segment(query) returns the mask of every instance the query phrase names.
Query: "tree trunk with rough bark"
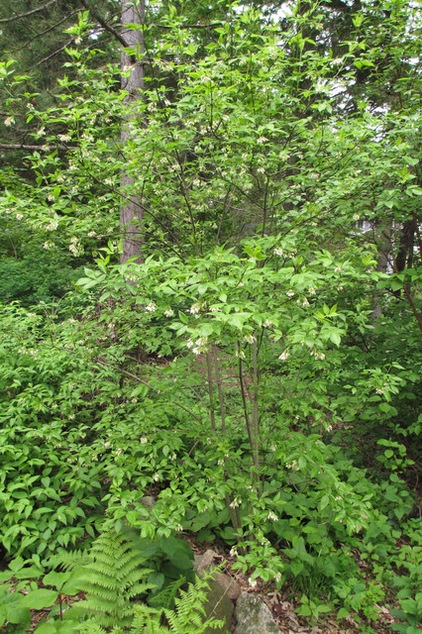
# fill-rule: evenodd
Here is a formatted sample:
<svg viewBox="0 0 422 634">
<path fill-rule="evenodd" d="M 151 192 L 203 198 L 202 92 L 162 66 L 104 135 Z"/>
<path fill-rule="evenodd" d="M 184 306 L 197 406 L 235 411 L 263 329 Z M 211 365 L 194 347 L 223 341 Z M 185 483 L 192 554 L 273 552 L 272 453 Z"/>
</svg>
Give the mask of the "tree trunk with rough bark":
<svg viewBox="0 0 422 634">
<path fill-rule="evenodd" d="M 122 36 L 127 44 L 127 48 L 123 48 L 121 54 L 122 88 L 128 92 L 125 100 L 128 105 L 143 97 L 144 85 L 144 72 L 143 55 L 145 51 L 144 36 L 141 28 L 132 28 L 131 25 L 143 25 L 145 16 L 145 0 L 141 0 L 137 3 L 126 0 L 122 0 Z M 121 181 L 122 195 L 122 201 L 120 213 L 120 227 L 122 235 L 123 248 L 121 256 L 121 264 L 134 257 L 140 262 L 142 258 L 143 231 L 142 233 L 143 211 L 142 202 L 139 196 L 130 192 L 135 179 L 123 170 Z M 131 115 L 123 123 L 121 135 L 122 146 L 124 147 L 130 132 Z"/>
</svg>

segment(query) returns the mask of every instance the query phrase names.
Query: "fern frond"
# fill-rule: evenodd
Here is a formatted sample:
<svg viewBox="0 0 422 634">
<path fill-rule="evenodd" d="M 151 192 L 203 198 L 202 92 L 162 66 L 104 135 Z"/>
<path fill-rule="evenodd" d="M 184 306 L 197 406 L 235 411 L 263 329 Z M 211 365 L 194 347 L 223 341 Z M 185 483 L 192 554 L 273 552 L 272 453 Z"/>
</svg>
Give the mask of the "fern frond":
<svg viewBox="0 0 422 634">
<path fill-rule="evenodd" d="M 180 589 L 186 582 L 186 577 L 181 577 L 170 583 L 159 592 L 151 597 L 148 601 L 148 603 L 151 607 L 158 608 L 163 608 L 172 609 L 175 604 L 175 600 Z"/>
<path fill-rule="evenodd" d="M 108 634 L 104 628 L 103 628 L 94 621 L 90 619 L 90 620 L 86 621 L 78 627 L 78 631 L 81 634 Z M 116 626 L 111 630 L 110 634 L 125 634 L 121 628 Z"/>
<path fill-rule="evenodd" d="M 79 628 L 78 627 L 80 633 L 83 634 L 107 634 L 105 630 L 99 625 L 95 622 L 91 620 L 84 622 Z"/>
<path fill-rule="evenodd" d="M 169 634 L 168 628 L 162 625 L 161 622 L 162 610 L 156 610 L 145 605 L 137 605 L 135 608 L 135 614 L 130 634 Z"/>
<path fill-rule="evenodd" d="M 134 613 L 134 606 L 131 600 L 142 595 L 155 586 L 146 582 L 146 578 L 151 571 L 145 567 L 145 560 L 133 546 L 129 536 L 109 530 L 101 534 L 94 543 L 90 552 L 91 561 L 89 566 L 85 566 L 79 580 L 81 589 L 86 593 L 86 599 L 79 602 L 74 607 L 79 615 L 94 618 L 97 624 L 104 627 L 112 627 L 118 625 L 123 628 L 131 625 Z"/>
<path fill-rule="evenodd" d="M 86 565 L 91 561 L 90 555 L 87 551 L 79 550 L 75 550 L 71 551 L 66 551 L 60 552 L 50 557 L 47 562 L 47 567 L 53 569 L 60 568 L 66 571 L 71 571 L 78 567 Z"/>
<path fill-rule="evenodd" d="M 175 599 L 176 607 L 174 611 L 164 610 L 165 615 L 168 621 L 171 634 L 204 634 L 207 629 L 217 629 L 223 627 L 223 622 L 214 618 L 206 618 L 205 606 L 207 599 L 207 592 L 209 588 L 206 578 L 202 579 L 198 577 L 194 583 L 189 584 L 188 589 L 180 592 L 180 597 Z"/>
</svg>

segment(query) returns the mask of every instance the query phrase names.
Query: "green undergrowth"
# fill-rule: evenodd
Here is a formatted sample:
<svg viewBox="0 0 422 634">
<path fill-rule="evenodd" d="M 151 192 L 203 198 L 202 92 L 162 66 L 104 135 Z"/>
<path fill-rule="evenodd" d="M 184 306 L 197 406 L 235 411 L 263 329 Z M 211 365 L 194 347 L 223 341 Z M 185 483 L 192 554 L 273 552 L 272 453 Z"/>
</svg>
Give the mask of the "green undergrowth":
<svg viewBox="0 0 422 634">
<path fill-rule="evenodd" d="M 277 311 L 283 310 L 267 292 L 283 278 L 274 267 L 262 275 L 260 249 L 268 248 L 264 241 L 244 262 L 232 253 L 218 253 L 215 261 L 201 261 L 196 268 L 175 263 L 145 263 L 129 281 L 126 267 L 86 274 L 84 303 L 88 305 L 89 287 L 102 286 L 102 295 L 92 295 L 92 305 L 76 315 L 9 305 L 2 306 L 0 357 L 0 530 L 5 568 L 0 606 L 3 630 L 9 632 L 28 622 L 30 609 L 47 610 L 47 621 L 36 630 L 41 634 L 67 633 L 63 622 L 91 620 L 89 632 L 115 631 L 200 632 L 201 611 L 192 611 L 205 586 L 186 586 L 193 581 L 190 550 L 176 535 L 187 532 L 200 542 L 218 540 L 231 550 L 235 569 L 247 574 L 251 584 L 261 581 L 292 589 L 301 602 L 297 614 L 315 621 L 327 612 L 376 624 L 382 606 L 396 594 L 396 631 L 416 632 L 422 611 L 420 604 L 422 578 L 420 525 L 415 492 L 409 485 L 414 462 L 406 447 L 410 438 L 417 438 L 417 422 L 410 406 L 396 434 L 398 400 L 411 393 L 417 378 L 400 363 L 374 357 L 372 364 L 352 340 L 364 317 L 352 312 L 346 300 L 335 308 L 327 306 L 329 290 L 316 274 L 319 264 L 314 260 L 304 266 L 299 283 L 321 284 L 321 297 L 311 309 L 295 301 L 280 325 Z M 65 569 L 65 555 L 95 558 L 91 572 L 108 575 L 110 593 L 99 598 L 100 588 L 80 566 Z M 105 539 L 114 535 L 113 548 L 125 548 L 115 562 L 130 562 L 126 586 L 121 580 L 118 563 L 104 567 L 97 548 L 109 551 Z M 359 431 L 364 425 L 370 461 L 359 453 Z M 63 596 L 83 591 L 87 597 L 68 608 Z M 219 283 L 214 291 L 210 270 L 221 263 Z M 271 299 L 264 309 L 251 299 L 258 292 Z M 200 285 L 206 285 L 207 304 L 195 301 Z M 250 296 L 231 282 L 241 274 Z M 279 334 L 290 326 L 290 348 Z M 338 344 L 348 331 L 349 345 L 343 349 Z M 101 598 L 101 616 L 93 605 Z M 145 503 L 148 495 L 153 495 L 155 504 Z M 351 293 L 356 283 L 350 272 Z"/>
<path fill-rule="evenodd" d="M 22 631 L 30 626 L 32 618 L 38 613 L 36 634 L 69 634 L 113 631 L 148 633 L 174 632 L 187 634 L 216 628 L 219 624 L 218 620 L 207 617 L 204 607 L 210 574 L 203 580 L 194 577 L 192 564 L 193 554 L 186 542 L 172 537 L 154 541 L 140 540 L 135 530 L 113 530 L 103 531 L 87 551 L 70 551 L 53 556 L 45 565 L 36 558 L 37 563 L 29 564 L 19 557 L 12 561 L 8 571 L 1 573 L 0 626 L 7 631 Z"/>
</svg>

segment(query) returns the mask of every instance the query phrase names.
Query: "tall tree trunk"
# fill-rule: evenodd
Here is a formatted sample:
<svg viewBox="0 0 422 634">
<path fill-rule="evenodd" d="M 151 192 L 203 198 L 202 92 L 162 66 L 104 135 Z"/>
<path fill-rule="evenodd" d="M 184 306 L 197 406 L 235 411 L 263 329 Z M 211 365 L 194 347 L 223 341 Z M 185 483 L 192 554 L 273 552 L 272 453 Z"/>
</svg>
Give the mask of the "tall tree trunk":
<svg viewBox="0 0 422 634">
<path fill-rule="evenodd" d="M 133 28 L 129 25 L 143 25 L 145 16 L 145 0 L 134 1 L 122 0 L 121 8 L 122 36 L 127 44 L 127 48 L 123 48 L 121 54 L 122 88 L 128 92 L 125 100 L 128 105 L 137 100 L 142 98 L 144 89 L 144 69 L 143 56 L 145 52 L 144 34 L 141 28 Z M 123 170 L 121 181 L 122 194 L 123 196 L 120 213 L 120 228 L 122 233 L 123 249 L 121 256 L 122 264 L 131 258 L 136 258 L 140 262 L 142 258 L 143 230 L 142 232 L 143 210 L 141 198 L 130 191 L 135 180 Z M 129 115 L 122 127 L 121 138 L 123 148 L 130 134 L 130 124 L 134 115 Z"/>
</svg>

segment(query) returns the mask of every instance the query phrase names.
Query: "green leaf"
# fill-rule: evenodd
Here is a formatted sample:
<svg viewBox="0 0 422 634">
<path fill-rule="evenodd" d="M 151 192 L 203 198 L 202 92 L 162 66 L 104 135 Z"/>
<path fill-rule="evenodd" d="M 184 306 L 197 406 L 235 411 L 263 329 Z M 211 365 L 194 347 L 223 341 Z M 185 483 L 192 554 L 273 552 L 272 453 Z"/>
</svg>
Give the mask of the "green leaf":
<svg viewBox="0 0 422 634">
<path fill-rule="evenodd" d="M 330 339 L 336 346 L 340 346 L 341 342 L 341 337 L 339 333 L 335 331 L 334 331 L 330 333 Z"/>
<path fill-rule="evenodd" d="M 68 581 L 71 573 L 67 572 L 60 572 L 52 571 L 43 577 L 43 584 L 56 587 L 59 590 L 67 580 Z"/>
<path fill-rule="evenodd" d="M 45 589 L 38 589 L 28 593 L 22 600 L 23 605 L 32 609 L 40 610 L 45 608 L 50 607 L 54 604 L 58 597 L 58 593 L 56 591 Z"/>
</svg>

